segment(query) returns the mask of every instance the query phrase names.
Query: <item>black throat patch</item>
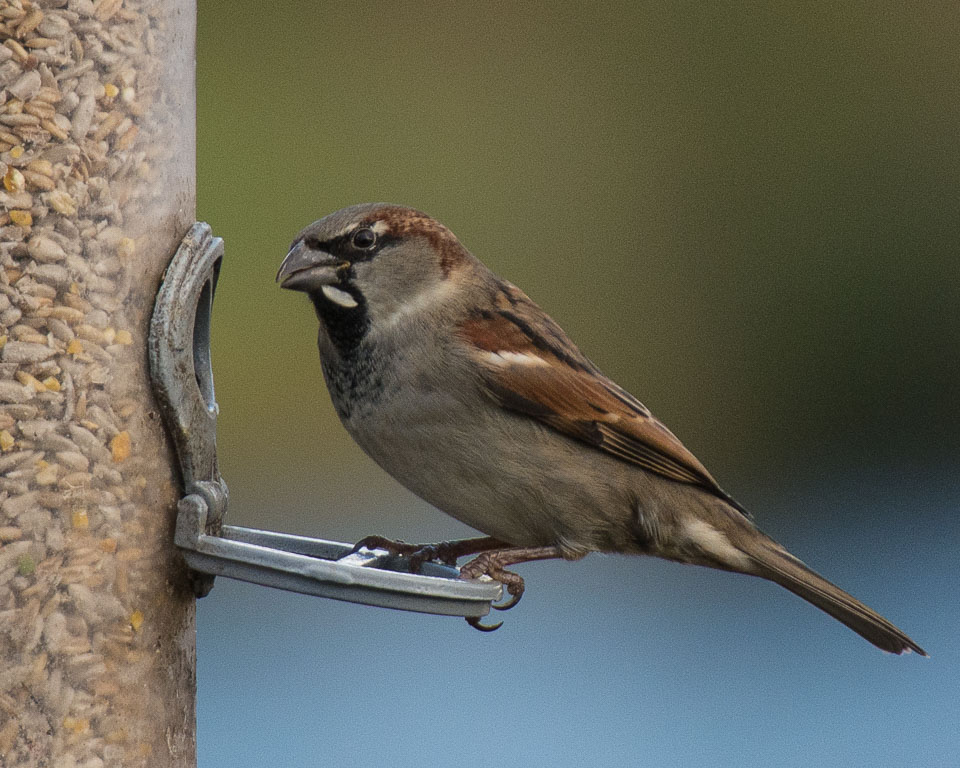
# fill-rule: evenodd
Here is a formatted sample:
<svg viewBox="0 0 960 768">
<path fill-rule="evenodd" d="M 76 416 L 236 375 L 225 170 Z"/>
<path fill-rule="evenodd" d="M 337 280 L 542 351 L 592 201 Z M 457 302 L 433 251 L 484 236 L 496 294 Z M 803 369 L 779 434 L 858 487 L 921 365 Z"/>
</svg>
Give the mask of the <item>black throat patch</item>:
<svg viewBox="0 0 960 768">
<path fill-rule="evenodd" d="M 348 358 L 352 356 L 369 331 L 370 323 L 366 300 L 358 290 L 346 282 L 333 287 L 350 295 L 358 305 L 354 307 L 345 307 L 329 299 L 320 291 L 311 293 L 310 298 L 313 304 L 318 318 L 326 330 L 334 346 L 341 357 Z"/>
</svg>

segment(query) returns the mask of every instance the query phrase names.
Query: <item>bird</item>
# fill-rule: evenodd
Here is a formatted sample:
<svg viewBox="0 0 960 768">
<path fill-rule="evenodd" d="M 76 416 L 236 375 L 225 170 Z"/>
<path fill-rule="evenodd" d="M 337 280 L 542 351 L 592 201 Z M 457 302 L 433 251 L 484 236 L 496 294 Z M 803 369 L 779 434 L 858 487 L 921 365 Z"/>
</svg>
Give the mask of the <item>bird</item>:
<svg viewBox="0 0 960 768">
<path fill-rule="evenodd" d="M 458 557 L 477 556 L 460 569 L 462 578 L 490 577 L 505 586 L 513 606 L 525 590 L 522 577 L 507 568 L 523 562 L 556 558 L 573 561 L 594 552 L 646 555 L 760 577 L 779 584 L 836 619 L 885 652 L 928 654 L 898 627 L 808 567 L 757 527 L 750 514 L 719 485 L 707 469 L 645 405 L 609 378 L 577 348 L 560 326 L 522 291 L 490 270 L 445 226 L 419 210 L 387 203 L 367 203 L 345 207 L 307 226 L 297 235 L 276 276 L 281 287 L 307 294 L 319 321 L 318 346 L 325 384 L 343 426 L 365 453 L 411 492 L 486 536 L 435 545 L 408 545 L 378 536 L 366 537 L 356 547 L 379 545 L 405 555 L 454 563 Z M 495 629 L 476 620 L 467 619 L 479 629 Z"/>
</svg>

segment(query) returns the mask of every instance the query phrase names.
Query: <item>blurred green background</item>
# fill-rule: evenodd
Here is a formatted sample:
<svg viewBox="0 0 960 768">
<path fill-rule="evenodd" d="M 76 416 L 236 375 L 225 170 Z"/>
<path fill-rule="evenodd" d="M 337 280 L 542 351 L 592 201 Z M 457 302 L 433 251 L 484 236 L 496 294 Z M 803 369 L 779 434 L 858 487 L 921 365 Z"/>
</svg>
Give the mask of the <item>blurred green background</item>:
<svg viewBox="0 0 960 768">
<path fill-rule="evenodd" d="M 416 541 L 468 533 L 394 484 L 356 448 L 338 424 L 322 383 L 315 346 L 316 320 L 304 297 L 279 291 L 272 280 L 291 239 L 307 223 L 350 203 L 385 200 L 419 207 L 447 224 L 475 254 L 542 304 L 601 368 L 654 409 L 775 538 L 911 632 L 935 658 L 890 660 L 791 596 L 743 577 L 614 558 L 523 567 L 529 594 L 496 636 L 475 638 L 461 623 L 287 596 L 222 581 L 200 608 L 200 765 L 315 765 L 317 750 L 343 748 L 340 765 L 367 764 L 359 745 L 387 747 L 393 765 L 416 765 L 454 749 L 504 765 L 629 764 L 639 749 L 655 765 L 957 765 L 960 614 L 957 607 L 960 297 L 960 7 L 955 3 L 470 3 L 206 2 L 200 2 L 198 54 L 198 212 L 228 244 L 215 312 L 214 363 L 221 411 L 219 445 L 235 523 L 348 540 L 375 532 Z M 350 707 L 329 703 L 347 693 Z"/>
</svg>

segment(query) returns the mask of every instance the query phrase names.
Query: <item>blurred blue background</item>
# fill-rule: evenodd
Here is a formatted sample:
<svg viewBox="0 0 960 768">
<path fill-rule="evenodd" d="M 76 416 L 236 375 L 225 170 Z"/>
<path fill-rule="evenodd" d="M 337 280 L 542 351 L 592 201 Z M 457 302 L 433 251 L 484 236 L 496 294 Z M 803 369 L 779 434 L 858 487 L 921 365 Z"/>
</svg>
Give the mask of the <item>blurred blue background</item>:
<svg viewBox="0 0 960 768">
<path fill-rule="evenodd" d="M 457 619 L 405 614 L 280 593 L 222 580 L 198 608 L 199 756 L 202 768 L 436 763 L 513 765 L 960 766 L 959 368 L 960 116 L 960 8 L 954 3 L 653 3 L 583 4 L 200 2 L 198 57 L 198 212 L 228 244 L 214 319 L 214 362 L 221 413 L 219 444 L 234 523 L 349 541 L 374 533 L 424 542 L 471 533 L 409 494 L 368 461 L 339 426 L 322 383 L 315 346 L 316 322 L 304 297 L 280 292 L 272 279 L 294 233 L 314 219 L 350 203 L 381 200 L 418 206 L 450 226 L 474 253 L 537 300 L 605 371 L 655 410 L 775 539 L 902 627 L 933 656 L 889 657 L 779 587 L 745 577 L 649 560 L 594 556 L 580 562 L 521 565 L 529 592 L 496 634 L 479 634 Z"/>
</svg>

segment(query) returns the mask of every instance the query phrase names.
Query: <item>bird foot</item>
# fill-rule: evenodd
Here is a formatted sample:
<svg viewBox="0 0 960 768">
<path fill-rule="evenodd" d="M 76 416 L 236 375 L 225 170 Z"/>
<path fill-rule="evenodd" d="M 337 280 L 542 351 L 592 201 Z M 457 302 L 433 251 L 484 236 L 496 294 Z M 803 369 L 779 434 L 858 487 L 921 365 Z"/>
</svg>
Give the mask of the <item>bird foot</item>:
<svg viewBox="0 0 960 768">
<path fill-rule="evenodd" d="M 506 566 L 529 561 L 555 558 L 564 556 L 557 546 L 544 546 L 542 547 L 517 547 L 484 552 L 463 566 L 460 571 L 461 579 L 476 579 L 485 575 L 502 584 L 510 596 L 506 603 L 491 606 L 496 610 L 504 611 L 514 607 L 520 600 L 525 590 L 524 579 L 515 573 L 506 569 Z M 483 625 L 478 617 L 467 617 L 466 622 L 476 629 L 487 632 L 493 631 L 502 626 L 503 622 L 492 625 Z"/>
<path fill-rule="evenodd" d="M 455 566 L 458 558 L 492 549 L 500 549 L 508 545 L 491 537 L 486 537 L 448 541 L 431 544 L 410 544 L 397 540 L 392 540 L 382 536 L 373 535 L 365 537 L 356 543 L 344 557 L 357 553 L 361 549 L 383 549 L 394 555 L 408 559 L 410 573 L 418 573 L 425 562 L 439 562 L 449 566 Z"/>
<path fill-rule="evenodd" d="M 461 578 L 470 579 L 475 579 L 485 575 L 502 584 L 510 596 L 506 603 L 500 604 L 491 604 L 492 609 L 502 611 L 509 610 L 518 604 L 525 590 L 525 586 L 523 578 L 517 574 L 507 570 L 500 564 L 496 556 L 497 552 L 482 554 L 465 565 L 460 572 Z M 482 624 L 480 617 L 466 617 L 467 624 L 480 631 L 489 632 L 497 630 L 503 625 L 503 621 L 490 625 Z"/>
<path fill-rule="evenodd" d="M 507 610 L 515 606 L 520 600 L 525 589 L 523 578 L 514 572 L 505 569 L 503 562 L 512 551 L 508 550 L 504 552 L 486 552 L 475 558 L 461 568 L 460 573 L 462 579 L 476 579 L 485 575 L 496 581 L 500 582 L 511 596 L 507 603 L 491 606 L 496 610 Z"/>
</svg>

